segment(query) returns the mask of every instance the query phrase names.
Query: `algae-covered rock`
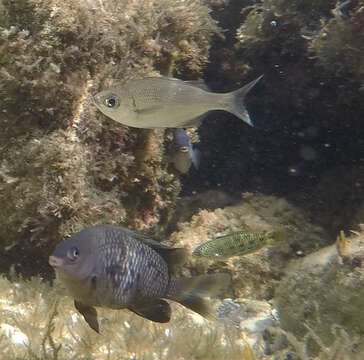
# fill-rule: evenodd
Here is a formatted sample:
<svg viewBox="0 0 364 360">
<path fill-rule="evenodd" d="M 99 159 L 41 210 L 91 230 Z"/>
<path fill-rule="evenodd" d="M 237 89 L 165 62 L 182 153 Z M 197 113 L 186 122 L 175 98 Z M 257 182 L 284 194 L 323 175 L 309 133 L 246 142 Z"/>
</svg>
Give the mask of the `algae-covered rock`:
<svg viewBox="0 0 364 360">
<path fill-rule="evenodd" d="M 160 71 L 164 73 L 171 69 L 197 76 L 207 59 L 210 37 L 218 30 L 206 4 L 199 0 L 181 1 L 145 1 L 3 0 L 0 6 L 0 141 L 1 145 L 0 166 L 0 200 L 3 205 L 0 211 L 0 249 L 1 271 L 8 271 L 11 265 L 16 265 L 16 270 L 28 274 L 48 271 L 43 266 L 51 248 L 65 236 L 87 225 L 98 223 L 121 223 L 139 229 L 152 229 L 158 224 L 158 231 L 162 233 L 173 209 L 180 188 L 178 178 L 169 173 L 167 161 L 164 155 L 164 131 L 147 131 L 128 128 L 107 119 L 92 105 L 91 96 L 113 82 L 144 76 L 158 76 Z"/>
<path fill-rule="evenodd" d="M 206 190 L 213 187 L 231 191 L 257 191 L 294 196 L 300 189 L 310 194 L 310 187 L 314 186 L 324 172 L 340 165 L 360 167 L 363 150 L 362 141 L 362 114 L 364 110 L 362 99 L 362 13 L 362 1 L 283 1 L 279 0 L 249 1 L 231 0 L 218 8 L 213 15 L 224 30 L 224 38 L 215 39 L 211 51 L 211 61 L 206 68 L 207 80 L 212 89 L 228 91 L 258 74 L 264 74 L 263 79 L 247 98 L 247 104 L 255 124 L 255 130 L 240 127 L 238 122 L 223 114 L 216 115 L 216 123 L 213 129 L 205 123 L 199 128 L 203 158 L 206 163 L 203 174 L 189 181 L 191 189 Z"/>
<path fill-rule="evenodd" d="M 341 233 L 336 244 L 324 248 L 298 261 L 292 262 L 286 272 L 286 276 L 282 279 L 275 293 L 275 304 L 279 312 L 282 329 L 295 337 L 296 348 L 300 343 L 302 348 L 306 348 L 304 360 L 316 355 L 318 359 L 361 359 L 364 355 L 364 345 L 361 340 L 364 334 L 364 313 L 363 309 L 364 283 L 364 239 L 362 234 L 347 238 Z"/>
<path fill-rule="evenodd" d="M 232 206 L 227 206 L 223 209 L 217 209 L 213 211 L 201 210 L 188 222 L 179 224 L 176 232 L 172 234 L 168 242 L 174 246 L 180 246 L 185 247 L 191 251 L 199 244 L 220 235 L 242 230 L 262 232 L 263 231 L 281 231 L 284 235 L 284 241 L 276 244 L 271 244 L 252 254 L 244 256 L 235 256 L 223 261 L 208 260 L 203 258 L 191 257 L 188 266 L 190 273 L 215 271 L 219 269 L 231 273 L 233 278 L 233 292 L 236 297 L 259 299 L 272 299 L 275 287 L 282 276 L 289 259 L 297 257 L 297 253 L 308 253 L 323 246 L 327 240 L 328 235 L 323 229 L 311 223 L 309 217 L 303 212 L 283 199 L 279 199 L 273 196 L 246 194 L 240 202 Z"/>
<path fill-rule="evenodd" d="M 321 29 L 313 39 L 310 45 L 313 54 L 317 56 L 320 64 L 324 67 L 329 69 L 339 74 L 347 72 L 352 75 L 358 81 L 362 83 L 364 79 L 364 68 L 363 64 L 364 60 L 363 48 L 364 36 L 364 14 L 363 10 L 364 2 L 363 0 L 357 1 L 348 1 L 340 3 L 338 1 L 335 6 L 331 11 L 331 17 L 328 21 L 324 23 Z"/>
</svg>

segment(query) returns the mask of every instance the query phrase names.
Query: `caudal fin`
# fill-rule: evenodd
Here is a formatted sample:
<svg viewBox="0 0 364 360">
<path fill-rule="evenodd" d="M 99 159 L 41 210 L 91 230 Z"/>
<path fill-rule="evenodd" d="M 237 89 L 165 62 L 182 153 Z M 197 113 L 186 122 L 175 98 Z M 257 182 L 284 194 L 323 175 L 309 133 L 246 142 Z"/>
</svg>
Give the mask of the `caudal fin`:
<svg viewBox="0 0 364 360">
<path fill-rule="evenodd" d="M 246 108 L 244 103 L 244 99 L 249 91 L 250 91 L 263 76 L 263 74 L 256 79 L 239 89 L 227 94 L 230 98 L 228 105 L 225 110 L 230 112 L 251 126 L 254 126 L 249 114 Z"/>
<path fill-rule="evenodd" d="M 168 292 L 166 298 L 176 301 L 195 312 L 196 312 L 208 319 L 215 319 L 215 314 L 209 303 L 204 297 L 212 297 L 224 292 L 230 286 L 231 278 L 229 274 L 215 274 L 211 275 L 205 275 L 188 278 L 179 278 L 171 280 Z"/>
</svg>

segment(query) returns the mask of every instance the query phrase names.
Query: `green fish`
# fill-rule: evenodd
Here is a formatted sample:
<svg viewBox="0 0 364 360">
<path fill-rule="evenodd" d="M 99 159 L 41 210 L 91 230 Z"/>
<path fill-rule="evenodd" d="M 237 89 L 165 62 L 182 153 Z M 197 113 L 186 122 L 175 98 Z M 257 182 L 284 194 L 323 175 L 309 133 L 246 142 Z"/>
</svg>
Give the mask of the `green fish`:
<svg viewBox="0 0 364 360">
<path fill-rule="evenodd" d="M 279 242 L 285 240 L 285 235 L 280 232 L 258 232 L 240 231 L 234 233 L 218 237 L 201 244 L 194 249 L 192 254 L 199 257 L 206 257 L 206 258 L 222 260 L 239 255 L 246 255 L 258 251 L 266 245 L 273 242 Z"/>
<path fill-rule="evenodd" d="M 202 115 L 212 110 L 222 110 L 230 112 L 248 124 L 254 126 L 244 104 L 244 99 L 247 94 L 262 77 L 256 79 L 237 90 L 227 93 L 212 93 L 192 84 L 178 79 L 165 77 L 146 78 L 129 81 L 102 91 L 94 96 L 94 102 L 98 109 L 107 116 L 116 121 L 125 125 L 138 128 L 177 128 L 194 126 L 202 120 Z"/>
</svg>

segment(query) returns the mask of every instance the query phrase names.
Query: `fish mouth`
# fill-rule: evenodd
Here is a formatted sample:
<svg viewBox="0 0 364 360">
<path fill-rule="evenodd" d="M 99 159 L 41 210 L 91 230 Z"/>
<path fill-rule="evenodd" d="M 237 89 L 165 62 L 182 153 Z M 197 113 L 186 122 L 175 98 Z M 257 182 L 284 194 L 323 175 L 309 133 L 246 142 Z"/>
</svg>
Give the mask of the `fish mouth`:
<svg viewBox="0 0 364 360">
<path fill-rule="evenodd" d="M 53 256 L 49 256 L 49 262 L 48 260 L 49 265 L 51 265 L 53 267 L 61 267 L 63 264 L 63 260 L 60 258 Z"/>
<path fill-rule="evenodd" d="M 93 94 L 92 98 L 94 105 L 96 105 L 98 108 L 102 103 L 103 105 L 103 96 L 99 93 L 94 95 Z"/>
<path fill-rule="evenodd" d="M 97 96 L 97 94 L 93 96 L 91 96 L 94 106 L 95 105 L 99 104 L 98 103 Z"/>
</svg>

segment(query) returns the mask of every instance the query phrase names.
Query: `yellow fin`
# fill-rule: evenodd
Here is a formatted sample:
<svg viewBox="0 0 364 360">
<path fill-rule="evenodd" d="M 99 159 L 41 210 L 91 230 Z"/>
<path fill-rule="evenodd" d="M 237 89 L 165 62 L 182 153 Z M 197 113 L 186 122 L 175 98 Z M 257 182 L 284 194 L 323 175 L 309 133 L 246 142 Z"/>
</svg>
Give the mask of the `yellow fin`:
<svg viewBox="0 0 364 360">
<path fill-rule="evenodd" d="M 338 235 L 336 239 L 336 245 L 337 251 L 340 257 L 343 257 L 344 255 L 345 250 L 347 243 L 346 237 L 344 232 L 345 231 L 341 230 Z"/>
<path fill-rule="evenodd" d="M 246 345 L 245 343 L 244 349 L 242 355 L 242 359 L 245 360 L 253 360 L 255 359 L 251 346 L 247 343 Z"/>
</svg>

